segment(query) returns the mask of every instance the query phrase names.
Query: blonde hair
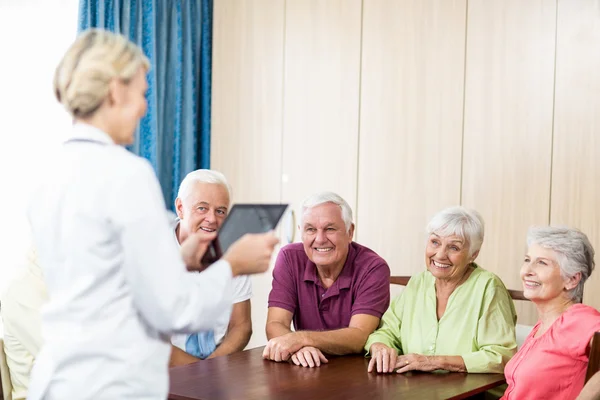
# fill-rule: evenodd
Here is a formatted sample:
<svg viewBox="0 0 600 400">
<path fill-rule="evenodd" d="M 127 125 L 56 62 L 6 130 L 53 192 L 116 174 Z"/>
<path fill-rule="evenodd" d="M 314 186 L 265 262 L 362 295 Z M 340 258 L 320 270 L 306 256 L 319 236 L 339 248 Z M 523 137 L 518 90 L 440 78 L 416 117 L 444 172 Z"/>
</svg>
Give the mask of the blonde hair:
<svg viewBox="0 0 600 400">
<path fill-rule="evenodd" d="M 91 29 L 82 33 L 65 53 L 55 72 L 54 79 L 54 91 L 56 97 L 73 117 L 82 118 L 91 116 L 102 104 L 108 93 L 110 80 L 117 78 L 127 83 L 134 77 L 141 66 L 147 70 L 150 68 L 150 62 L 139 47 L 123 36 L 99 29 Z"/>
</svg>

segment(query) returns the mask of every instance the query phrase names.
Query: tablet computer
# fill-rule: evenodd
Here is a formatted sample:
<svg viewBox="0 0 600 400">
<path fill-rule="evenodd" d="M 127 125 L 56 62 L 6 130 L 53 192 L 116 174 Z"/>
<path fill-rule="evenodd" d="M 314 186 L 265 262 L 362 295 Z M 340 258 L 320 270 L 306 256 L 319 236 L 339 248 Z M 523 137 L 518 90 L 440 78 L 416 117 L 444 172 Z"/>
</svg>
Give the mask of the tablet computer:
<svg viewBox="0 0 600 400">
<path fill-rule="evenodd" d="M 218 232 L 217 237 L 209 246 L 201 262 L 207 266 L 220 259 L 232 244 L 246 234 L 251 233 L 264 233 L 275 229 L 288 206 L 287 204 L 234 204 L 227 217 Z"/>
</svg>

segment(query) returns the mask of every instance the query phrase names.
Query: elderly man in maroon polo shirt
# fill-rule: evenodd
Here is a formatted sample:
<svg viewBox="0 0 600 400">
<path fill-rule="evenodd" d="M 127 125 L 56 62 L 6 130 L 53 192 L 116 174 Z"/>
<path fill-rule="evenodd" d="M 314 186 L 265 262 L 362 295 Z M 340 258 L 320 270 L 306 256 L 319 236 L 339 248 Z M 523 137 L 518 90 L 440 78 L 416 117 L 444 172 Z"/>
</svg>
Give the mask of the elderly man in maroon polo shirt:
<svg viewBox="0 0 600 400">
<path fill-rule="evenodd" d="M 389 280 L 390 271 L 386 262 L 373 251 L 352 241 L 354 229 L 352 211 L 346 201 L 335 193 L 325 192 L 308 197 L 303 203 L 300 227 L 302 234 L 302 243 L 294 243 L 281 248 L 273 273 L 272 289 L 270 293 L 266 331 L 268 342 L 263 353 L 263 358 L 279 362 L 291 359 L 297 366 L 314 367 L 328 362 L 324 354 L 341 355 L 361 352 L 368 337 L 378 326 L 381 317 L 388 307 L 390 300 Z M 295 332 L 291 332 L 290 325 L 293 320 Z"/>
</svg>

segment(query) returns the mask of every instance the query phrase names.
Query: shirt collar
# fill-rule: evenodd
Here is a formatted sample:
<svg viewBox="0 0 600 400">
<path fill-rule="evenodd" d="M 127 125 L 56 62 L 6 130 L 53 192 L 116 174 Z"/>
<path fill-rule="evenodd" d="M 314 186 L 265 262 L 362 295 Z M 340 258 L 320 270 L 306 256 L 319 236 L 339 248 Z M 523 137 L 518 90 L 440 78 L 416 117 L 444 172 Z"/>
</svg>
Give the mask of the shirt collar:
<svg viewBox="0 0 600 400">
<path fill-rule="evenodd" d="M 180 223 L 180 219 L 177 217 L 174 221 L 172 225 L 172 229 L 173 235 L 175 242 L 180 249 L 181 245 L 177 236 L 177 228 L 179 227 Z"/>
<path fill-rule="evenodd" d="M 95 127 L 91 125 L 80 122 L 76 122 L 73 126 L 71 135 L 67 138 L 65 142 L 72 140 L 86 140 L 98 142 L 104 144 L 115 144 L 112 138 L 106 133 L 100 129 Z"/>
<path fill-rule="evenodd" d="M 352 241 L 349 246 L 348 254 L 343 268 L 340 274 L 337 278 L 334 284 L 340 289 L 346 289 L 350 288 L 352 280 L 354 269 L 354 260 L 356 255 L 356 251 L 353 245 Z M 317 274 L 317 267 L 312 261 L 308 260 L 307 265 L 305 269 L 303 280 L 306 281 L 311 281 L 316 284 L 320 284 L 320 280 Z"/>
</svg>

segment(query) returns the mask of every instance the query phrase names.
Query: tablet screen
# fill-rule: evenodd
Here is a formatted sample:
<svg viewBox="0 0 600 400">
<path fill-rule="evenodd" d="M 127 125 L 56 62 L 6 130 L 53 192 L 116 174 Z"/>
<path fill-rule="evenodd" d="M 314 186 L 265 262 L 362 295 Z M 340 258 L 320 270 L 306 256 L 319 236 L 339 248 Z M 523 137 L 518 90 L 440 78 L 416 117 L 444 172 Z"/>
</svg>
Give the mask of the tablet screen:
<svg viewBox="0 0 600 400">
<path fill-rule="evenodd" d="M 220 249 L 224 254 L 231 245 L 245 234 L 250 233 L 263 233 L 275 229 L 287 207 L 287 204 L 235 204 L 232 208 L 229 214 L 219 231 L 217 239 L 219 242 Z"/>
<path fill-rule="evenodd" d="M 207 266 L 218 260 L 227 250 L 232 244 L 244 235 L 248 233 L 264 233 L 269 231 L 275 229 L 278 223 L 288 206 L 287 204 L 235 204 L 218 232 L 218 236 L 211 244 L 207 250 L 201 262 Z"/>
</svg>

